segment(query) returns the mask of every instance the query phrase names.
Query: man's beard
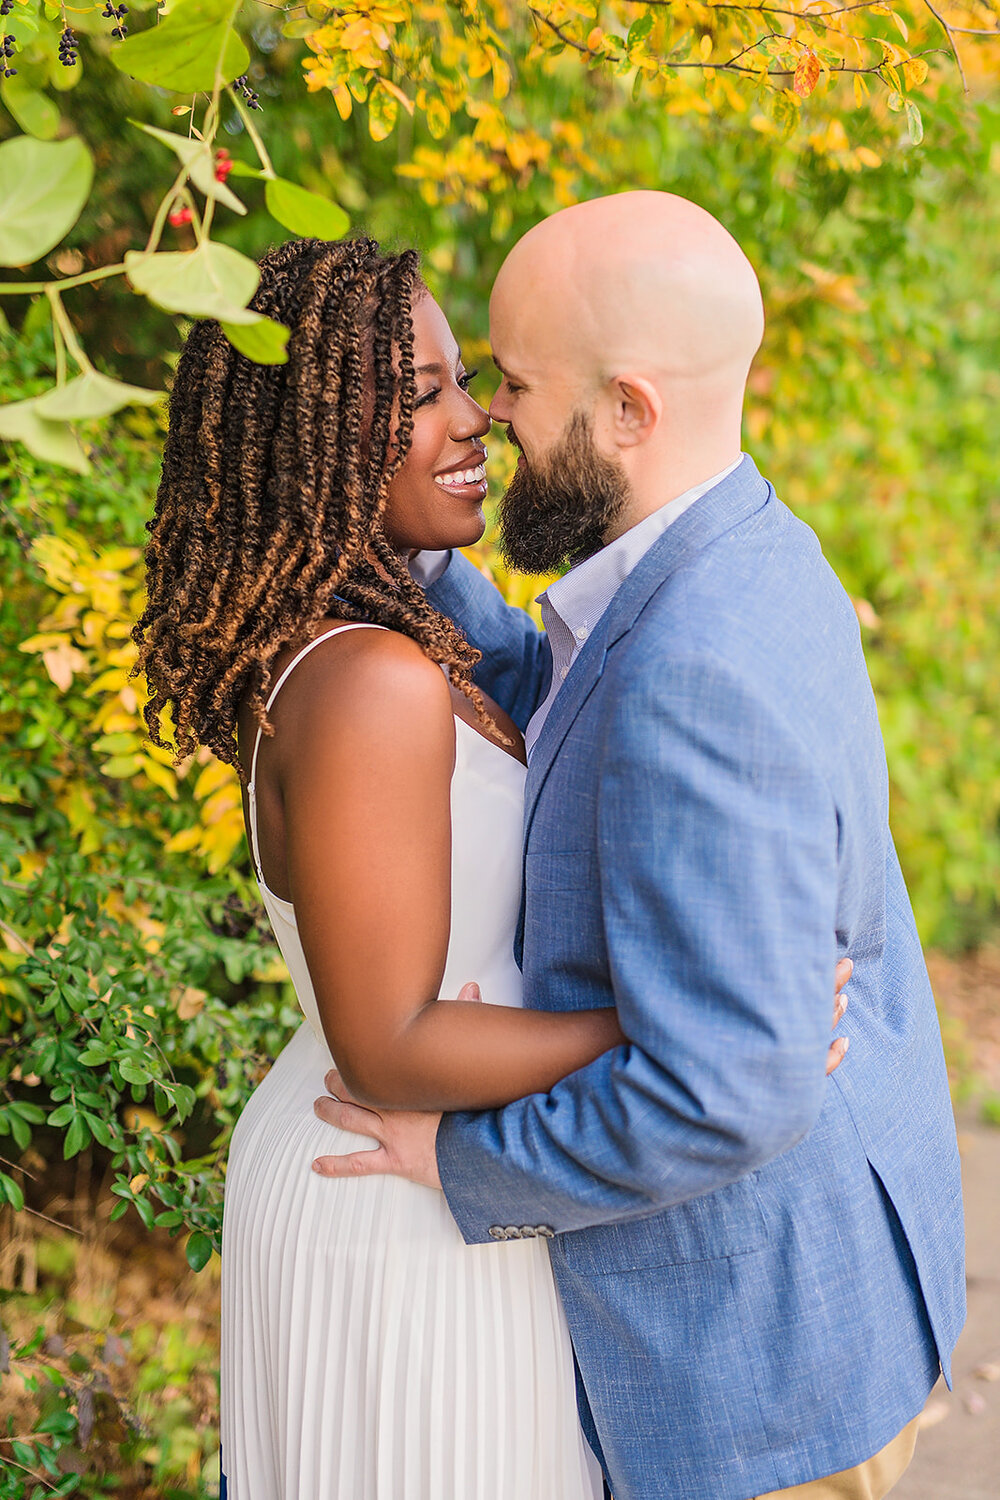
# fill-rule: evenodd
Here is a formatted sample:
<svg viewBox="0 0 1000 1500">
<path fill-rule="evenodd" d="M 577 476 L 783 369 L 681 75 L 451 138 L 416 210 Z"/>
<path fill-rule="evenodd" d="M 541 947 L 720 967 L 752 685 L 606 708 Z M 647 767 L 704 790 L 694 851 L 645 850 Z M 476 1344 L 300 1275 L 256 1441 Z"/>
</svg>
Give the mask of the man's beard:
<svg viewBox="0 0 1000 1500">
<path fill-rule="evenodd" d="M 529 573 L 557 572 L 564 564 L 574 565 L 601 549 L 608 529 L 621 513 L 630 495 L 629 483 L 619 464 L 602 456 L 595 447 L 592 421 L 586 413 L 577 411 L 552 449 L 530 469 L 524 457 L 498 506 L 499 552 L 508 569 Z"/>
</svg>

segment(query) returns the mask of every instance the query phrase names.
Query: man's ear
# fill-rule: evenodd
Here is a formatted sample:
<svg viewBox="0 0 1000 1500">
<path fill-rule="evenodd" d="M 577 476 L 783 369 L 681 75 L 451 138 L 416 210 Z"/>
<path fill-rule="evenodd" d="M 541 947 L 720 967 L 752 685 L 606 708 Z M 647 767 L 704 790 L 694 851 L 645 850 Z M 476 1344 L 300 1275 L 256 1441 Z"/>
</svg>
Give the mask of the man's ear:
<svg viewBox="0 0 1000 1500">
<path fill-rule="evenodd" d="M 612 433 L 615 443 L 619 448 L 639 446 L 650 439 L 659 425 L 663 414 L 663 401 L 660 393 L 652 382 L 641 376 L 621 376 L 614 378 L 610 384 Z"/>
</svg>

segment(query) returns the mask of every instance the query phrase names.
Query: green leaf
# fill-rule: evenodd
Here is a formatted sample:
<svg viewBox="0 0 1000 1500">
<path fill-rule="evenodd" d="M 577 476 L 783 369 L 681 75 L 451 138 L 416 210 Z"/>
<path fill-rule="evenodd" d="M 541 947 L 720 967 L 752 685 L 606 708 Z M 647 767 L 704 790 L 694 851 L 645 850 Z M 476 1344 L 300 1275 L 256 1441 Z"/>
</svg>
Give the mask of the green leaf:
<svg viewBox="0 0 1000 1500">
<path fill-rule="evenodd" d="M 283 178 L 274 178 L 267 181 L 265 199 L 268 212 L 280 223 L 297 236 L 335 240 L 345 236 L 350 226 L 349 216 L 340 206 L 325 198 Z"/>
<path fill-rule="evenodd" d="M 647 11 L 633 22 L 627 35 L 626 46 L 630 49 L 649 35 L 653 28 L 654 20 L 652 11 Z"/>
<path fill-rule="evenodd" d="M 35 1425 L 34 1433 L 41 1434 L 72 1435 L 77 1431 L 77 1418 L 70 1412 L 63 1409 L 53 1412 Z"/>
<path fill-rule="evenodd" d="M 215 159 L 213 151 L 205 142 L 135 121 L 130 121 L 149 135 L 167 145 L 187 167 L 191 178 L 197 188 L 207 197 L 215 199 L 241 215 L 246 214 L 246 208 L 226 184 L 217 180 L 215 174 Z"/>
<path fill-rule="evenodd" d="M 905 109 L 908 131 L 908 137 L 910 145 L 919 145 L 923 139 L 923 126 L 921 114 L 917 105 L 911 101 L 907 101 Z"/>
<path fill-rule="evenodd" d="M 46 462 L 60 465 L 82 474 L 90 473 L 90 466 L 71 427 L 64 423 L 46 419 L 37 411 L 36 398 L 0 406 L 0 437 L 21 442 L 37 457 Z"/>
<path fill-rule="evenodd" d="M 241 354 L 259 364 L 282 364 L 287 362 L 288 357 L 286 348 L 289 336 L 289 329 L 280 323 L 267 317 L 259 317 L 254 323 L 246 324 L 222 323 L 223 331 L 229 341 Z"/>
<path fill-rule="evenodd" d="M 195 1231 L 189 1238 L 186 1245 L 186 1255 L 189 1264 L 194 1271 L 199 1272 L 207 1265 L 211 1257 L 213 1248 L 211 1240 L 208 1235 L 201 1231 Z"/>
<path fill-rule="evenodd" d="M 12 1205 L 17 1212 L 24 1209 L 24 1198 L 22 1189 L 8 1174 L 0 1173 L 0 1196 Z"/>
<path fill-rule="evenodd" d="M 127 252 L 124 259 L 128 276 L 135 288 L 165 310 L 200 318 L 215 318 L 230 323 L 250 324 L 259 321 L 261 314 L 245 309 L 259 282 L 259 269 L 253 261 L 227 246 L 207 240 L 194 251 L 157 253 Z"/>
<path fill-rule="evenodd" d="M 150 1075 L 147 1069 L 134 1060 L 126 1058 L 119 1060 L 118 1066 L 122 1077 L 128 1084 L 141 1085 L 149 1084 Z"/>
<path fill-rule="evenodd" d="M 72 421 L 103 417 L 125 406 L 134 404 L 153 405 L 166 393 L 128 385 L 110 378 L 95 370 L 90 370 L 60 387 L 56 387 L 35 398 L 38 413 L 49 420 Z"/>
<path fill-rule="evenodd" d="M 50 143 L 22 135 L 0 145 L 0 202 L 4 207 L 0 220 L 0 265 L 17 266 L 32 264 L 53 249 L 76 222 L 89 194 L 93 176 L 93 163 L 89 150 L 78 136 Z"/>
<path fill-rule="evenodd" d="M 230 176 L 263 179 L 267 179 L 268 175 L 263 169 L 254 167 L 238 159 L 233 159 L 231 172 Z"/>
<path fill-rule="evenodd" d="M 4 80 L 0 87 L 0 96 L 9 111 L 20 127 L 29 135 L 42 140 L 51 140 L 59 130 L 60 112 L 56 105 L 42 92 L 33 88 L 18 76 Z"/>
<path fill-rule="evenodd" d="M 123 73 L 151 84 L 181 93 L 210 92 L 216 87 L 217 72 L 223 83 L 227 83 L 249 70 L 250 59 L 247 48 L 231 26 L 239 5 L 230 0 L 178 0 L 162 22 L 128 39 L 112 51 L 112 60 Z"/>
<path fill-rule="evenodd" d="M 90 1133 L 84 1120 L 81 1115 L 77 1114 L 71 1123 L 64 1139 L 63 1148 L 64 1159 L 68 1159 L 77 1154 L 89 1143 Z"/>
</svg>

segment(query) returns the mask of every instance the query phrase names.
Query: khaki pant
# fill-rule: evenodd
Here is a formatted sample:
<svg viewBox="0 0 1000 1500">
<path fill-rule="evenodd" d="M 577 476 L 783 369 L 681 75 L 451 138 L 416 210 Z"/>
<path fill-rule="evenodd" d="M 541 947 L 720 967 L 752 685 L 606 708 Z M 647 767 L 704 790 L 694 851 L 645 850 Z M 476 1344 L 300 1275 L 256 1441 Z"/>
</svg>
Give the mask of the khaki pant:
<svg viewBox="0 0 1000 1500">
<path fill-rule="evenodd" d="M 919 1418 L 915 1418 L 897 1437 L 871 1459 L 857 1466 L 824 1478 L 760 1496 L 756 1500 L 882 1500 L 899 1480 L 911 1461 L 916 1441 Z"/>
</svg>

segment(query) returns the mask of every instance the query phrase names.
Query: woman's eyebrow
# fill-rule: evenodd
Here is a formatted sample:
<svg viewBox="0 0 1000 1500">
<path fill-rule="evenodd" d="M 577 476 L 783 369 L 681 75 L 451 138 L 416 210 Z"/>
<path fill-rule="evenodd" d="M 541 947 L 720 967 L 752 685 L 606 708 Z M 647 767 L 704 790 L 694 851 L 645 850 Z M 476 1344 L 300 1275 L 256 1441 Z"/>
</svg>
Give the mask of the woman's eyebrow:
<svg viewBox="0 0 1000 1500">
<path fill-rule="evenodd" d="M 447 372 L 447 367 L 439 362 L 436 362 L 414 367 L 414 374 L 441 374 Z M 455 364 L 456 368 L 464 364 L 464 361 L 460 352 L 456 358 Z"/>
</svg>

